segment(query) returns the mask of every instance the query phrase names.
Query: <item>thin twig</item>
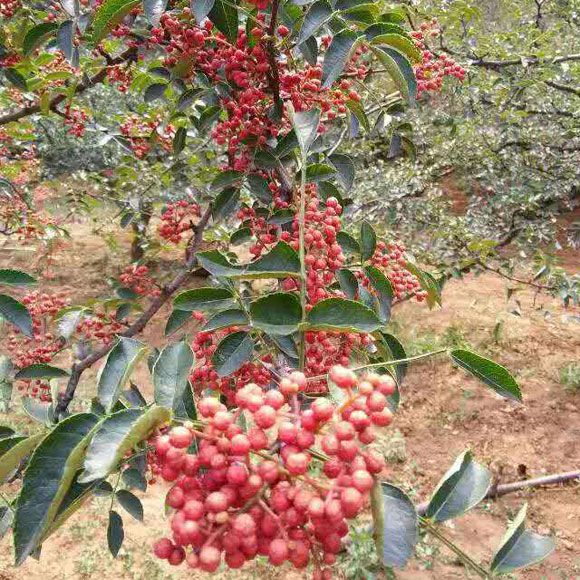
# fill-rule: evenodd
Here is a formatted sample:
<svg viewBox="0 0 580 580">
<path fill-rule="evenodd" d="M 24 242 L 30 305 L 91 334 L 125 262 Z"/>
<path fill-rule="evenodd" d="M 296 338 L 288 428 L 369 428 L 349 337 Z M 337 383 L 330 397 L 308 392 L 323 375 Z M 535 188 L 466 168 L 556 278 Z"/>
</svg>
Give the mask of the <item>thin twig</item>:
<svg viewBox="0 0 580 580">
<path fill-rule="evenodd" d="M 85 81 L 77 85 L 74 91 L 75 96 L 80 94 L 97 84 L 101 83 L 105 80 L 108 68 L 117 64 L 133 60 L 138 56 L 135 48 L 131 47 L 123 52 L 118 57 L 111 59 L 110 64 L 104 67 L 97 73 Z M 0 125 L 4 125 L 21 119 L 34 114 L 41 112 L 41 108 L 40 104 L 25 107 L 14 112 L 0 117 Z M 67 94 L 61 93 L 53 98 L 47 107 L 58 114 L 57 106 L 68 98 Z"/>
<path fill-rule="evenodd" d="M 180 287 L 188 280 L 197 261 L 196 253 L 203 241 L 203 233 L 211 216 L 211 204 L 195 227 L 195 233 L 188 247 L 187 259 L 184 267 L 170 283 L 162 289 L 161 294 L 152 301 L 148 309 L 132 324 L 117 336 L 129 338 L 137 335 L 144 329 L 151 319 Z M 105 345 L 77 363 L 73 364 L 69 380 L 65 391 L 59 399 L 55 412 L 55 417 L 59 418 L 66 410 L 74 397 L 75 392 L 83 372 L 109 353 L 115 343 Z"/>
</svg>

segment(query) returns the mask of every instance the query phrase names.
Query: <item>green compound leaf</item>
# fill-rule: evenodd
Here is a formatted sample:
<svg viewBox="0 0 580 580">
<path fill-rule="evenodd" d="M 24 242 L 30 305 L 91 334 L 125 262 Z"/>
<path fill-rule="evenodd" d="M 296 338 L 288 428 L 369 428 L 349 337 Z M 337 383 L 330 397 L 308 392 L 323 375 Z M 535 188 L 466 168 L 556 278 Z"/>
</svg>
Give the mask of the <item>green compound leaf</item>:
<svg viewBox="0 0 580 580">
<path fill-rule="evenodd" d="M 253 326 L 260 329 L 269 334 L 287 336 L 297 331 L 302 318 L 302 309 L 299 298 L 295 294 L 279 292 L 267 295 L 255 300 L 250 306 L 250 313 Z"/>
<path fill-rule="evenodd" d="M 31 456 L 23 478 L 22 489 L 17 501 L 14 525 L 14 541 L 16 565 L 20 564 L 39 547 L 39 542 L 57 515 L 59 507 L 67 493 L 77 471 L 81 467 L 85 451 L 90 439 L 90 434 L 99 420 L 94 414 L 82 413 L 67 418 L 57 425 L 42 441 Z"/>
<path fill-rule="evenodd" d="M 381 321 L 371 309 L 358 302 L 339 298 L 330 298 L 317 303 L 308 314 L 307 319 L 307 330 L 333 330 L 351 332 L 362 332 L 369 333 L 379 329 L 382 325 Z"/>
<path fill-rule="evenodd" d="M 128 15 L 131 10 L 139 5 L 142 0 L 106 0 L 98 8 L 92 23 L 92 44 L 96 45 L 114 28 Z"/>
<path fill-rule="evenodd" d="M 4 284 L 12 286 L 31 286 L 36 284 L 37 280 L 28 274 L 22 271 L 10 269 L 0 269 L 0 284 Z"/>
<path fill-rule="evenodd" d="M 15 376 L 15 380 L 34 379 L 43 379 L 60 378 L 69 376 L 68 372 L 62 369 L 43 363 L 36 363 L 21 369 Z"/>
<path fill-rule="evenodd" d="M 12 472 L 18 468 L 20 464 L 34 449 L 40 441 L 44 438 L 44 434 L 40 434 L 28 437 L 17 435 L 6 437 L 0 440 L 0 483 L 4 482 Z"/>
<path fill-rule="evenodd" d="M 450 352 L 451 359 L 459 366 L 467 371 L 490 387 L 501 396 L 518 402 L 522 402 L 522 395 L 518 384 L 506 368 L 488 359 L 469 351 L 462 349 L 455 349 Z"/>
<path fill-rule="evenodd" d="M 191 312 L 195 311 L 210 312 L 231 307 L 235 304 L 234 294 L 229 290 L 224 288 L 204 287 L 185 291 L 177 295 L 174 300 L 174 309 L 184 311 Z"/>
<path fill-rule="evenodd" d="M 54 35 L 59 27 L 59 24 L 55 22 L 44 22 L 35 26 L 34 26 L 28 30 L 24 38 L 22 47 L 24 56 L 29 55 L 44 42 L 49 38 Z"/>
<path fill-rule="evenodd" d="M 171 418 L 171 411 L 167 408 L 155 406 L 145 410 L 133 408 L 119 411 L 102 420 L 87 450 L 84 462 L 84 471 L 78 479 L 79 483 L 87 483 L 105 478 L 116 469 L 127 451 L 131 450 L 134 446 L 148 438 L 152 431 L 160 425 L 167 423 Z"/>
</svg>

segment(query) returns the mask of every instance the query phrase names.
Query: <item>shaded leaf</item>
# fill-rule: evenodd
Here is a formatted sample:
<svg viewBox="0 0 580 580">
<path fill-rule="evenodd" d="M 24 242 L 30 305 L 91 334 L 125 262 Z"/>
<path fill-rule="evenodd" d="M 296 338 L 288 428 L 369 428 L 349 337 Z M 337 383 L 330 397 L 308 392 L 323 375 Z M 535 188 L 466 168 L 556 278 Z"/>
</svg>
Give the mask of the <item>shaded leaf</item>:
<svg viewBox="0 0 580 580">
<path fill-rule="evenodd" d="M 166 337 L 179 329 L 192 319 L 192 315 L 190 311 L 184 310 L 175 309 L 171 314 L 167 320 L 164 333 Z"/>
<path fill-rule="evenodd" d="M 366 220 L 361 223 L 360 236 L 361 252 L 362 260 L 365 261 L 371 258 L 375 251 L 376 247 L 377 238 L 374 229 L 370 223 Z"/>
<path fill-rule="evenodd" d="M 247 332 L 240 331 L 228 335 L 220 341 L 212 357 L 213 366 L 220 377 L 228 376 L 238 370 L 242 365 L 250 360 L 253 354 L 254 344 L 253 340 Z"/>
<path fill-rule="evenodd" d="M 347 299 L 354 300 L 358 291 L 359 286 L 358 281 L 356 277 L 352 271 L 346 268 L 343 268 L 338 271 L 336 276 L 342 291 L 345 295 Z"/>
<path fill-rule="evenodd" d="M 334 82 L 342 73 L 349 56 L 351 50 L 356 42 L 358 37 L 356 33 L 347 29 L 340 32 L 334 36 L 326 52 L 323 63 L 322 78 L 322 88 L 329 88 Z"/>
<path fill-rule="evenodd" d="M 114 557 L 116 557 L 122 545 L 124 538 L 124 534 L 123 521 L 120 515 L 116 511 L 112 510 L 109 513 L 109 520 L 107 530 L 107 539 L 109 550 Z"/>
<path fill-rule="evenodd" d="M 184 127 L 179 127 L 176 132 L 173 141 L 172 146 L 174 155 L 177 155 L 183 151 L 185 147 L 187 136 L 187 129 Z"/>
<path fill-rule="evenodd" d="M 314 142 L 318 134 L 318 127 L 320 120 L 320 109 L 314 108 L 308 111 L 294 113 L 293 118 L 293 126 L 296 137 L 303 156 L 306 157 L 310 148 Z"/>
<path fill-rule="evenodd" d="M 383 565 L 393 567 L 404 567 L 408 561 L 413 556 L 418 537 L 418 519 L 415 507 L 409 497 L 402 490 L 391 484 L 376 481 L 371 492 L 371 506 L 373 518 L 375 545 L 376 543 L 377 553 Z"/>
<path fill-rule="evenodd" d="M 215 331 L 216 330 L 233 326 L 241 326 L 249 324 L 249 320 L 246 314 L 242 310 L 234 309 L 230 309 L 218 313 L 208 320 L 206 324 L 201 328 L 201 332 Z"/>
<path fill-rule="evenodd" d="M 488 469 L 474 461 L 470 451 L 466 451 L 457 458 L 452 466 L 440 481 L 430 500 L 426 513 L 426 517 L 437 522 L 442 522 L 460 515 L 471 509 L 484 499 L 491 484 L 491 474 Z"/>
<path fill-rule="evenodd" d="M 134 468 L 130 468 L 123 471 L 122 475 L 122 479 L 124 483 L 128 488 L 133 489 L 137 489 L 140 491 L 145 492 L 147 488 L 147 481 L 145 477 L 138 469 Z"/>
<path fill-rule="evenodd" d="M 4 74 L 7 80 L 13 85 L 20 90 L 25 91 L 28 89 L 27 82 L 24 76 L 14 68 L 8 68 L 4 70 Z"/>
<path fill-rule="evenodd" d="M 347 233 L 343 231 L 339 231 L 337 234 L 337 242 L 341 247 L 344 253 L 349 254 L 359 254 L 361 251 L 361 247 L 358 241 L 354 237 Z"/>
<path fill-rule="evenodd" d="M 123 489 L 116 492 L 116 498 L 120 505 L 134 518 L 139 521 L 143 521 L 144 514 L 143 510 L 143 506 L 139 498 L 129 491 Z"/>
<path fill-rule="evenodd" d="M 192 13 L 193 13 L 198 24 L 202 22 L 208 15 L 213 7 L 214 3 L 214 0 L 191 0 L 191 4 L 190 2 Z"/>
<path fill-rule="evenodd" d="M 214 3 L 208 15 L 209 19 L 214 23 L 218 30 L 222 32 L 230 41 L 235 43 L 238 32 L 238 13 L 235 1 L 223 0 L 214 0 Z"/>
<path fill-rule="evenodd" d="M 7 295 L 0 294 L 0 316 L 15 326 L 27 337 L 32 337 L 32 318 L 26 307 L 18 301 Z"/>
<path fill-rule="evenodd" d="M 54 35 L 59 26 L 57 22 L 44 22 L 30 28 L 27 32 L 24 38 L 22 48 L 23 46 L 23 53 L 26 57 L 29 55 L 44 42 L 49 38 Z"/>
<path fill-rule="evenodd" d="M 52 404 L 47 402 L 42 402 L 35 398 L 31 397 L 24 397 L 22 400 L 22 405 L 23 409 L 28 416 L 46 426 L 50 425 L 53 421 L 53 414 L 54 408 Z"/>
<path fill-rule="evenodd" d="M 147 349 L 144 344 L 131 338 L 121 337 L 108 354 L 104 365 L 99 372 L 98 383 L 98 396 L 100 403 L 104 406 L 107 411 L 111 410 L 117 401 L 133 370 L 138 361 L 146 354 Z"/>
<path fill-rule="evenodd" d="M 382 271 L 373 266 L 366 266 L 364 271 L 371 284 L 377 296 L 379 305 L 379 316 L 383 323 L 388 323 L 390 319 L 393 295 L 394 295 L 391 283 Z"/>
<path fill-rule="evenodd" d="M 263 177 L 259 175 L 255 174 L 250 174 L 247 178 L 248 187 L 251 193 L 259 200 L 265 203 L 270 203 L 272 199 L 272 193 L 268 185 L 268 181 Z"/>
<path fill-rule="evenodd" d="M 172 345 L 169 345 L 162 350 L 153 367 L 154 398 L 157 405 L 171 409 L 175 409 L 178 402 L 181 402 L 186 386 L 187 388 L 189 375 L 195 359 L 191 347 L 182 341 Z"/>
<path fill-rule="evenodd" d="M 146 16 L 150 23 L 154 26 L 158 26 L 161 16 L 165 11 L 167 4 L 167 0 L 143 0 L 143 6 L 144 12 Z M 198 3 L 193 1 L 192 4 Z"/>
<path fill-rule="evenodd" d="M 212 204 L 212 216 L 214 220 L 231 215 L 234 211 L 239 202 L 240 196 L 240 190 L 236 188 L 226 188 L 217 195 Z"/>
<path fill-rule="evenodd" d="M 227 170 L 219 173 L 214 179 L 211 184 L 211 189 L 215 191 L 219 191 L 236 183 L 238 183 L 244 178 L 244 173 L 240 171 Z"/>
<path fill-rule="evenodd" d="M 297 252 L 285 242 L 278 242 L 276 246 L 267 254 L 245 266 L 233 264 L 220 252 L 216 250 L 197 253 L 199 264 L 213 275 L 220 277 L 226 277 L 244 279 L 271 278 L 283 278 L 300 275 L 300 263 Z"/>
<path fill-rule="evenodd" d="M 391 354 L 390 359 L 393 360 L 408 358 L 406 352 L 401 342 L 393 335 L 385 332 L 381 332 L 380 335 L 389 350 Z M 402 382 L 407 371 L 408 363 L 394 364 L 397 381 Z"/>
<path fill-rule="evenodd" d="M 296 44 L 299 45 L 317 33 L 320 28 L 328 21 L 329 21 L 333 13 L 332 5 L 326 0 L 318 0 L 310 6 L 304 16 L 303 22 L 296 40 Z"/>
<path fill-rule="evenodd" d="M 163 97 L 168 85 L 165 83 L 153 83 L 147 87 L 144 93 L 144 102 L 149 103 L 154 102 L 154 101 Z"/>
<path fill-rule="evenodd" d="M 72 62 L 76 60 L 75 53 L 74 38 L 75 30 L 75 26 L 72 20 L 66 20 L 60 26 L 57 35 L 58 45 L 67 60 L 74 66 L 79 66 Z"/>
<path fill-rule="evenodd" d="M 548 556 L 555 548 L 555 544 L 552 538 L 546 537 L 525 529 L 525 521 L 528 504 L 524 504 L 515 519 L 509 527 L 491 564 L 491 572 L 498 574 L 504 574 L 539 562 Z"/>
<path fill-rule="evenodd" d="M 347 155 L 339 154 L 334 153 L 328 157 L 328 159 L 338 172 L 338 179 L 343 188 L 347 191 L 351 190 L 355 177 L 355 167 L 352 158 Z"/>
</svg>

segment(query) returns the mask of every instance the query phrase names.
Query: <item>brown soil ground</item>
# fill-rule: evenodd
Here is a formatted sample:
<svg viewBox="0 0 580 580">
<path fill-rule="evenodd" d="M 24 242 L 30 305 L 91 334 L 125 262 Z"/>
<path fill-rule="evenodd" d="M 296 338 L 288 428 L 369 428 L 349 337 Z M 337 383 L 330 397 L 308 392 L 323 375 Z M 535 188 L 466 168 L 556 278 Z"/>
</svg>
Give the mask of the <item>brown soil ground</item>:
<svg viewBox="0 0 580 580">
<path fill-rule="evenodd" d="M 560 369 L 580 360 L 580 331 L 577 312 L 565 311 L 558 301 L 522 289 L 506 300 L 506 282 L 490 274 L 449 283 L 443 293 L 443 308 L 432 311 L 409 303 L 397 308 L 393 330 L 414 353 L 440 346 L 465 345 L 504 364 L 518 377 L 526 401 L 522 407 L 502 400 L 444 360 L 413 365 L 403 387 L 403 403 L 389 435 L 381 441 L 381 448 L 389 459 L 390 479 L 406 488 L 419 501 L 428 498 L 431 490 L 459 453 L 469 447 L 481 462 L 490 466 L 501 482 L 580 468 L 580 393 L 566 390 L 560 380 Z M 0 579 L 56 580 L 73 578 L 126 579 L 175 579 L 193 576 L 184 569 L 172 570 L 149 555 L 152 539 L 162 534 L 166 524 L 163 512 L 163 486 L 157 484 L 144 496 L 145 526 L 125 515 L 125 544 L 115 561 L 108 554 L 105 535 L 108 499 L 97 499 L 70 519 L 63 530 L 44 544 L 40 561 L 30 560 L 19 569 L 13 568 L 9 536 L 0 542 Z M 504 532 L 506 523 L 527 500 L 529 526 L 541 532 L 555 536 L 558 549 L 544 564 L 510 577 L 529 580 L 580 578 L 580 483 L 513 494 L 485 504 L 444 528 L 446 534 L 482 562 L 488 561 Z M 121 240 L 118 249 L 111 251 L 85 222 L 72 227 L 72 239 L 55 257 L 51 287 L 69 290 L 75 303 L 106 293 L 106 276 L 117 274 L 126 257 L 127 240 Z M 397 574 L 398 579 L 434 580 L 471 577 L 447 549 L 430 539 L 421 541 L 418 555 L 407 569 Z M 34 250 L 23 250 L 0 242 L 0 267 L 19 267 L 32 271 L 36 257 Z M 306 578 L 285 568 L 275 572 L 259 561 L 242 572 L 225 572 L 217 576 L 232 578 Z M 0 422 L 26 426 L 26 419 L 16 411 L 0 417 Z M 163 344 L 160 321 L 147 330 L 150 343 Z M 94 373 L 86 373 L 82 389 L 89 394 L 94 387 Z M 147 393 L 148 377 L 144 368 L 137 375 L 138 382 Z M 578 267 L 579 255 L 567 255 L 567 266 Z"/>
</svg>

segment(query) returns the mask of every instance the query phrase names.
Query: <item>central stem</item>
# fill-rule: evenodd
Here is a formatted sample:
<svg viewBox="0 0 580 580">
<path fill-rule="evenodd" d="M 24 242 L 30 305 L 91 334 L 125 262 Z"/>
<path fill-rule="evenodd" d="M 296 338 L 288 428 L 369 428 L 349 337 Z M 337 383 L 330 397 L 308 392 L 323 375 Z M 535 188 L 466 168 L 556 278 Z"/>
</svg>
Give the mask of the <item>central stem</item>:
<svg viewBox="0 0 580 580">
<path fill-rule="evenodd" d="M 490 579 L 490 574 L 462 550 L 439 531 L 436 526 L 431 523 L 427 518 L 420 517 L 420 525 L 457 555 L 458 557 L 464 565 L 472 570 L 480 577 L 484 579 Z"/>
<path fill-rule="evenodd" d="M 302 310 L 302 325 L 306 323 L 307 287 L 305 255 L 305 230 L 306 196 L 306 168 L 307 162 L 306 155 L 302 154 L 301 169 L 299 212 L 298 216 L 299 228 L 299 256 L 301 272 L 300 283 L 300 298 Z M 305 332 L 302 328 L 300 332 L 299 357 L 299 368 L 304 371 L 305 365 L 305 353 L 306 347 Z"/>
</svg>

